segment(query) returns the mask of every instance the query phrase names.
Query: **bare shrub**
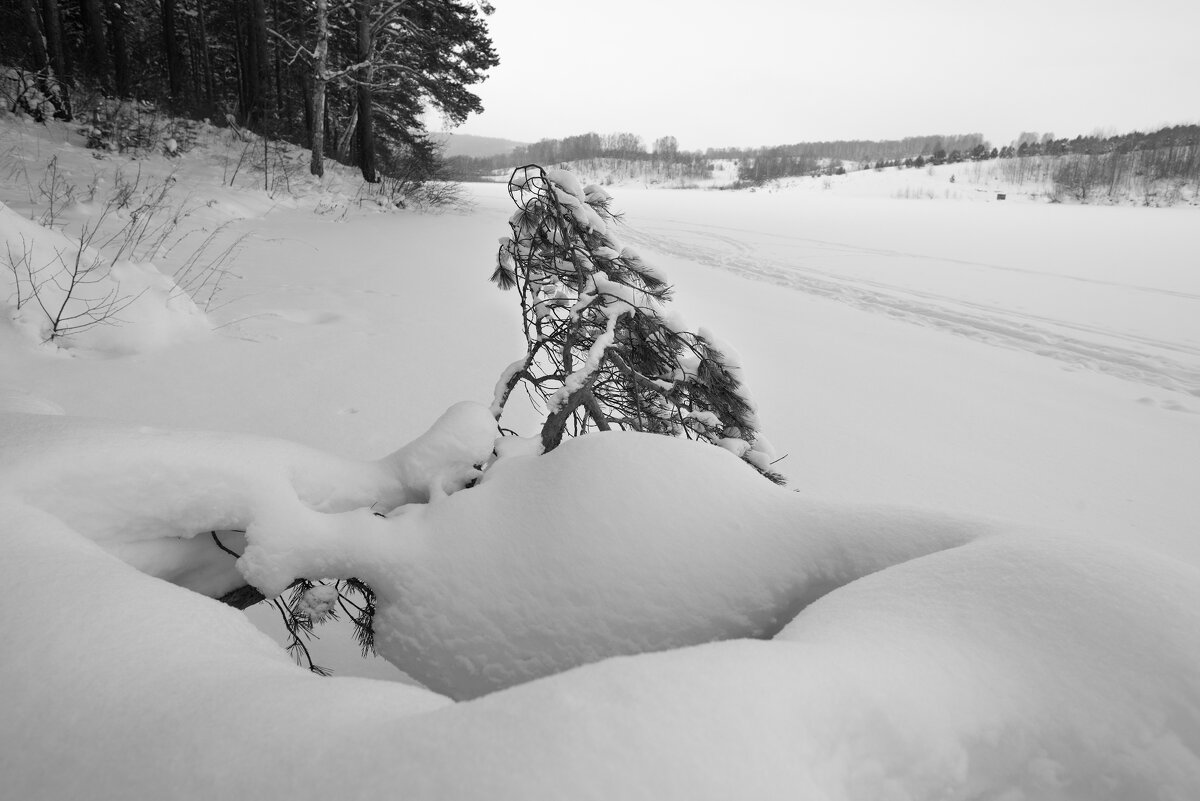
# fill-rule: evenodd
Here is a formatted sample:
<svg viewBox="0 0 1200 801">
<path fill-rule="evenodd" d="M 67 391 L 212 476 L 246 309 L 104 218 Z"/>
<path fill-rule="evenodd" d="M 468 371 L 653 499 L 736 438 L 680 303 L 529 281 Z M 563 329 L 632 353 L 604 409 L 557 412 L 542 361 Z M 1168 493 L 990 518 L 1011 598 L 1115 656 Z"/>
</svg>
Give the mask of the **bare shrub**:
<svg viewBox="0 0 1200 801">
<path fill-rule="evenodd" d="M 59 218 L 64 210 L 75 202 L 75 186 L 67 180 L 58 167 L 58 159 L 55 155 L 48 163 L 42 178 L 37 187 L 39 199 L 47 202 L 47 208 L 38 219 L 39 224 L 48 227 L 54 227 L 59 223 Z"/>
<path fill-rule="evenodd" d="M 162 113 L 154 104 L 142 101 L 113 99 L 100 96 L 92 99 L 89 125 L 79 130 L 87 139 L 87 146 L 92 149 L 141 155 L 160 152 L 173 157 L 190 151 L 195 145 L 204 123 L 171 117 Z"/>
<path fill-rule="evenodd" d="M 452 172 L 444 158 L 444 146 L 430 139 L 419 139 L 391 153 L 384 159 L 379 181 L 373 184 L 364 182 L 359 192 L 360 201 L 371 197 L 377 202 L 402 208 L 445 209 L 449 208 L 460 209 L 468 206 L 469 202 L 461 184 L 451 178 Z"/>
<path fill-rule="evenodd" d="M 180 225 L 194 210 L 185 198 L 176 202 L 171 196 L 177 181 L 171 175 L 159 182 L 146 183 L 140 168 L 132 176 L 117 170 L 114 186 L 98 215 L 83 223 L 71 248 L 54 248 L 54 254 L 38 264 L 33 243 L 22 239 L 21 247 L 9 246 L 0 258 L 13 276 L 15 306 L 18 311 L 33 305 L 41 311 L 47 323 L 47 341 L 58 340 L 99 325 L 119 324 L 120 313 L 143 294 L 122 292 L 119 282 L 113 276 L 113 268 L 123 260 L 144 262 L 165 259 L 181 247 L 191 247 L 172 275 L 177 292 L 185 294 L 202 310 L 210 310 L 228 278 L 236 277 L 229 269 L 229 262 L 246 237 L 242 236 L 226 243 L 227 223 L 206 232 Z M 74 188 L 62 176 L 52 158 L 38 189 L 50 205 L 37 221 L 46 227 L 55 226 L 64 205 L 74 198 Z M 99 178 L 94 178 L 89 190 L 94 195 Z"/>
<path fill-rule="evenodd" d="M 100 325 L 119 323 L 118 315 L 140 296 L 121 292 L 119 282 L 109 281 L 112 263 L 95 253 L 91 247 L 101 221 L 90 225 L 86 224 L 76 246 L 70 250 L 54 248 L 54 256 L 44 264 L 35 264 L 33 244 L 22 238 L 22 249 L 15 254 L 10 246 L 5 254 L 6 264 L 15 277 L 17 310 L 32 303 L 42 312 L 48 324 L 47 343 Z M 22 283 L 26 288 L 23 294 Z"/>
</svg>

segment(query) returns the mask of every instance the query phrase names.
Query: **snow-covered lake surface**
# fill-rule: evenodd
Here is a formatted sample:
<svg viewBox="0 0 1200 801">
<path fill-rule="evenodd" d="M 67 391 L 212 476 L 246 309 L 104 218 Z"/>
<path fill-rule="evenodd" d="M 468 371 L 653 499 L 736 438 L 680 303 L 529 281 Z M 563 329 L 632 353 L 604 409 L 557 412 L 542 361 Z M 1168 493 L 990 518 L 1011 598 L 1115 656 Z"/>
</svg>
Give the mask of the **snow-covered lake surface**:
<svg viewBox="0 0 1200 801">
<path fill-rule="evenodd" d="M 195 208 L 189 223 L 242 243 L 214 308 L 132 314 L 120 334 L 98 329 L 63 351 L 38 343 L 29 309 L 0 321 L 0 411 L 0 437 L 0 511 L 6 615 L 0 625 L 0 773 L 17 798 L 217 797 L 232 790 L 264 797 L 593 798 L 1190 798 L 1200 791 L 1200 303 L 1200 209 L 1056 205 L 993 182 L 949 181 L 952 170 L 863 172 L 750 193 L 608 187 L 625 222 L 615 233 L 670 276 L 681 314 L 735 346 L 791 491 L 776 489 L 718 450 L 629 434 L 603 435 L 492 468 L 481 486 L 452 494 L 488 440 L 469 404 L 431 435 L 437 451 L 389 456 L 462 400 L 487 405 L 499 372 L 524 352 L 515 299 L 486 281 L 513 207 L 502 185 L 468 185 L 473 208 L 431 215 L 357 205 L 349 173 L 334 172 L 322 185 L 297 179 L 295 197 L 224 185 L 231 151 L 213 148 L 144 163 L 147 176 L 174 174 Z M 436 691 L 351 677 L 400 678 L 392 664 L 359 660 L 347 632 L 332 627 L 312 648 L 342 678 L 309 677 L 234 611 L 119 563 L 199 589 L 238 577 L 229 559 L 195 571 L 198 539 L 146 545 L 163 534 L 248 527 L 247 571 L 265 584 L 290 578 L 284 567 L 337 570 L 348 552 L 376 565 L 391 658 Z M 4 120 L 28 174 L 54 156 L 79 186 L 121 159 L 96 162 L 68 136 Z M 24 242 L 45 204 L 10 162 L 0 193 L 6 242 Z M 363 499 L 411 497 L 410 476 L 444 459 L 432 499 L 377 518 Z M 64 237 L 94 209 L 82 201 L 65 211 Z M 267 611 L 249 616 L 277 637 Z M 179 253 L 155 261 L 169 275 Z"/>
<path fill-rule="evenodd" d="M 905 173 L 847 175 L 847 191 L 798 188 L 773 194 L 625 192 L 621 199 L 639 244 L 653 249 L 679 288 L 680 303 L 740 348 L 770 435 L 796 488 L 813 494 L 923 503 L 1140 542 L 1200 564 L 1200 543 L 1194 534 L 1200 511 L 1191 489 L 1200 473 L 1200 228 L 1193 209 L 1096 208 L 1007 200 L 902 200 L 889 196 L 888 185 L 910 180 Z M 875 186 L 882 197 L 856 195 L 852 181 Z"/>
</svg>

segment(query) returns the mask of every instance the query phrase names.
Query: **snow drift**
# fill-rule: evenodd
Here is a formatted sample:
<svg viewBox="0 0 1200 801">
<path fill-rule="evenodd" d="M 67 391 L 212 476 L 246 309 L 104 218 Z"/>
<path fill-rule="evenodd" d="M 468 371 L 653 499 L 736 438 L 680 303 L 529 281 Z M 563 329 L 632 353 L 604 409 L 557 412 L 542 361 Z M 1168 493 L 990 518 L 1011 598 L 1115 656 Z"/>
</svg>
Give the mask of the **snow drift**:
<svg viewBox="0 0 1200 801">
<path fill-rule="evenodd" d="M 273 597 L 298 578 L 360 578 L 378 594 L 377 649 L 392 663 L 438 692 L 465 699 L 608 657 L 740 637 L 769 637 L 809 603 L 837 586 L 892 564 L 968 541 L 991 527 L 918 510 L 835 506 L 778 489 L 729 452 L 671 438 L 620 431 L 572 440 L 547 456 L 510 456 L 493 463 L 479 486 L 462 492 L 492 451 L 496 425 L 485 406 L 463 403 L 451 408 L 422 438 L 377 462 L 351 462 L 285 442 L 225 434 L 160 430 L 59 416 L 8 415 L 0 441 L 0 476 L 7 495 L 53 515 L 75 531 L 143 571 L 215 597 L 247 581 Z M 210 531 L 245 531 L 243 558 L 236 561 L 210 540 Z"/>
<path fill-rule="evenodd" d="M 30 470 L 5 473 L 0 510 L 6 613 L 1 622 L 0 686 L 6 687 L 0 767 L 15 797 L 290 797 L 523 798 L 1005 798 L 1072 799 L 1187 798 L 1200 782 L 1200 574 L 1189 566 L 1130 547 L 1041 534 L 995 533 L 993 527 L 912 511 L 836 507 L 775 488 L 725 451 L 662 437 L 607 433 L 572 441 L 546 457 L 514 456 L 496 464 L 482 485 L 402 506 L 386 520 L 326 502 L 377 486 L 377 471 L 276 442 L 244 437 L 143 431 L 61 417 L 7 415 L 2 463 L 20 454 Z M 281 651 L 234 610 L 134 570 L 109 553 L 125 502 L 130 530 L 151 530 L 132 493 L 122 499 L 113 472 L 164 477 L 141 497 L 150 506 L 180 483 L 215 509 L 233 498 L 247 502 L 248 542 L 264 551 L 246 575 L 362 562 L 381 594 L 385 653 L 458 695 L 470 695 L 604 656 L 723 637 L 776 635 L 772 641 L 731 641 L 598 662 L 457 705 L 425 690 L 359 679 L 317 679 L 288 664 Z M 439 424 L 443 434 L 471 429 L 469 406 Z M 168 538 L 185 514 L 159 506 Z M 75 467 L 75 479 L 55 481 L 54 464 Z M 287 508 L 294 538 L 272 528 Z M 44 461 L 22 446 L 46 442 Z M 188 452 L 206 467 L 187 474 Z"/>
</svg>

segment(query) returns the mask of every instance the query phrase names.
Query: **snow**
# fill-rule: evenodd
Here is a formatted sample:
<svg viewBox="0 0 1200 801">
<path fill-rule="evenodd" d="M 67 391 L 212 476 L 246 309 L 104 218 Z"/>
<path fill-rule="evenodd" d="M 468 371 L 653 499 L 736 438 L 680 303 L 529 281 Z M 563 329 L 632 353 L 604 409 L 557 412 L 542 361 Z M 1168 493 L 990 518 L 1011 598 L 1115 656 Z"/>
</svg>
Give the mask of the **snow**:
<svg viewBox="0 0 1200 801">
<path fill-rule="evenodd" d="M 911 797 L 933 797 L 945 787 L 970 788 L 985 795 L 1003 788 L 1014 798 L 1141 798 L 1185 796 L 1200 786 L 1200 756 L 1190 722 L 1200 698 L 1200 675 L 1182 666 L 1195 663 L 1200 637 L 1185 627 L 1200 579 L 1195 569 L 1142 551 L 1043 534 L 982 540 L 875 574 L 812 605 L 776 638 L 808 647 L 808 670 L 834 687 L 809 689 L 826 703 L 810 712 L 827 715 L 830 724 L 847 727 L 860 750 L 842 754 L 842 770 L 858 772 L 876 798 L 899 790 Z"/>
<path fill-rule="evenodd" d="M 583 187 L 575 173 L 564 169 L 550 169 L 546 171 L 546 177 L 569 195 L 574 197 L 581 205 L 585 199 L 585 195 Z"/>
<path fill-rule="evenodd" d="M 51 338 L 53 319 L 61 319 L 60 330 L 70 331 L 78 326 L 88 326 L 65 337 L 63 345 L 105 355 L 124 354 L 159 348 L 207 333 L 209 327 L 200 309 L 169 277 L 159 272 L 153 264 L 122 259 L 111 261 L 81 241 L 23 218 L 0 201 L 0 261 L 6 269 L 0 270 L 0 296 L 24 298 L 12 321 L 35 343 Z M 80 284 L 68 295 L 69 280 L 62 273 L 76 269 L 80 271 Z M 89 310 L 94 310 L 98 322 L 90 324 Z M 39 287 L 38 297 L 33 296 L 33 286 Z"/>
<path fill-rule="evenodd" d="M 540 459 L 509 450 L 491 467 L 480 486 L 453 496 L 403 482 L 414 466 L 427 465 L 438 489 L 461 488 L 491 452 L 496 423 L 482 406 L 461 403 L 444 414 L 425 435 L 378 463 L 352 463 L 283 442 L 228 435 L 129 428 L 66 417 L 7 416 L 0 463 L 13 466 L 0 475 L 8 497 L 45 512 L 144 572 L 217 596 L 239 585 L 232 557 L 206 542 L 208 531 L 244 530 L 244 554 L 235 564 L 240 576 L 272 597 L 298 577 L 361 578 L 378 594 L 377 647 L 388 660 L 436 691 L 468 698 L 601 658 L 734 637 L 768 635 L 811 599 L 863 573 L 975 537 L 988 527 L 900 509 L 830 508 L 772 486 L 722 450 L 656 436 L 612 433 L 569 443 Z M 563 536 L 553 498 L 570 508 L 571 536 Z M 455 457 L 444 455 L 473 436 L 481 439 Z M 226 570 L 198 570 L 201 555 Z M 424 456 L 451 442 L 433 463 Z"/>
<path fill-rule="evenodd" d="M 621 315 L 631 311 L 625 304 L 609 300 L 603 308 L 607 318 L 605 331 L 598 335 L 590 348 L 583 365 L 567 376 L 563 384 L 548 401 L 548 409 L 552 412 L 560 410 L 567 402 L 570 395 L 583 388 L 599 367 L 606 350 L 613 345 L 616 335 L 616 325 Z"/>
<path fill-rule="evenodd" d="M 737 346 L 763 422 L 794 486 L 822 497 L 903 503 L 917 498 L 937 508 L 1029 520 L 1045 526 L 1145 545 L 1200 565 L 1195 531 L 1200 509 L 1193 487 L 1200 442 L 1200 316 L 1194 312 L 1200 284 L 1192 256 L 1200 245 L 1193 210 L 1064 206 L 1033 202 L 911 202 L 890 196 L 902 173 L 868 171 L 853 194 L 817 188 L 748 194 L 622 190 L 620 205 L 631 225 L 622 232 L 668 270 L 689 318 L 711 327 Z"/>
<path fill-rule="evenodd" d="M 10 695 L 0 732 L 6 745 L 0 763 L 19 797 L 210 797 L 238 792 L 318 798 L 338 791 L 358 797 L 479 798 L 643 797 L 668 798 L 979 798 L 1122 799 L 1187 796 L 1200 778 L 1194 716 L 1200 702 L 1197 570 L 1141 549 L 1040 534 L 991 537 L 911 561 L 844 585 L 804 611 L 769 643 L 741 640 L 601 662 L 454 707 L 420 688 L 358 679 L 319 680 L 296 669 L 236 612 L 143 575 L 105 554 L 44 513 L 3 501 L 4 532 L 10 557 L 1 569 L 10 604 L 4 634 L 39 646 L 0 655 L 0 682 L 24 691 Z M 525 465 L 542 465 L 568 452 L 566 445 L 544 458 L 526 458 Z M 676 442 L 706 456 L 718 450 Z M 602 434 L 574 444 L 620 439 Z M 66 729 L 43 723 L 68 718 Z"/>
<path fill-rule="evenodd" d="M 244 530 L 260 518 L 274 519 L 283 530 L 259 535 L 289 538 L 304 510 L 326 515 L 363 509 L 388 511 L 407 503 L 424 503 L 461 489 L 480 475 L 477 466 L 489 460 L 497 432 L 489 410 L 477 404 L 461 403 L 446 411 L 425 434 L 379 462 L 357 462 L 328 455 L 292 443 L 208 432 L 158 430 L 62 416 L 0 415 L 5 424 L 0 431 L 0 483 L 6 495 L 52 514 L 78 532 L 148 573 L 173 580 L 200 592 L 219 595 L 241 584 L 224 554 L 200 542 L 201 552 L 227 567 L 222 573 L 204 572 L 202 585 L 183 580 L 183 575 L 196 569 L 197 545 L 190 539 L 212 531 Z M 261 545 L 251 537 L 246 557 L 252 560 Z M 296 574 L 271 587 L 271 595 L 281 592 Z"/>
<path fill-rule="evenodd" d="M 336 611 L 336 606 L 339 595 L 337 586 L 333 584 L 319 584 L 304 590 L 296 605 L 296 611 L 314 623 L 320 623 L 325 621 L 331 611 Z"/>
<path fill-rule="evenodd" d="M 723 448 L 630 433 L 598 433 L 541 455 L 537 438 L 501 437 L 489 409 L 495 375 L 523 349 L 517 307 L 485 279 L 512 206 L 502 186 L 473 186 L 475 210 L 437 215 L 386 214 L 352 201 L 346 173 L 296 181 L 297 197 L 269 196 L 258 171 L 231 187 L 223 171 L 241 147 L 210 131 L 208 147 L 143 162 L 150 179 L 176 171 L 200 206 L 187 223 L 244 243 L 223 305 L 200 316 L 169 310 L 113 329 L 126 342 L 60 350 L 7 312 L 0 323 L 0 577 L 7 594 L 0 630 L 0 769 L 7 793 L 23 798 L 227 797 L 606 798 L 1191 799 L 1200 785 L 1200 556 L 1195 455 L 1200 452 L 1200 327 L 1195 210 L 1055 205 L 1018 193 L 997 204 L 986 177 L 935 171 L 872 171 L 739 193 L 615 190 L 621 236 L 670 276 L 686 315 L 730 340 L 795 492 L 773 486 Z M 272 592 L 301 575 L 316 580 L 355 574 L 378 591 L 379 650 L 427 689 L 357 675 L 405 678 L 381 661 L 359 662 L 347 632 L 325 623 L 311 649 L 339 677 L 321 680 L 300 669 L 241 613 L 207 599 L 248 580 Z M 96 161 L 62 128 L 5 120 L 23 167 L 32 172 L 51 157 L 81 186 Z M 0 185 L 7 229 L 70 239 L 87 209 L 77 203 L 59 235 L 29 228 L 46 206 L 23 186 Z M 186 254 L 132 260 L 151 286 Z M 574 198 L 596 194 L 554 180 Z"/>
<path fill-rule="evenodd" d="M 389 468 L 406 491 L 395 505 L 417 502 L 423 503 L 459 491 L 480 477 L 479 467 L 490 459 L 497 430 L 492 411 L 472 402 L 459 402 L 446 411 L 426 433 L 386 458 Z"/>
</svg>

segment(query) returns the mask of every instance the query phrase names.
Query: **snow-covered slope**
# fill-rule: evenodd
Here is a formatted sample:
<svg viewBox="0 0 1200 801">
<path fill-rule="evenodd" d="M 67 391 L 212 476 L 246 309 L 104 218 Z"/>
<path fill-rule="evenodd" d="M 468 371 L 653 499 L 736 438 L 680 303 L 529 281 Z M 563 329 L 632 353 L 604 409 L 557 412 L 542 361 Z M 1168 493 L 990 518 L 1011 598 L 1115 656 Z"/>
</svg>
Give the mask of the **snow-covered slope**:
<svg viewBox="0 0 1200 801">
<path fill-rule="evenodd" d="M 119 330 L 126 346 L 57 349 L 6 316 L 0 326 L 0 403 L 12 413 L 0 419 L 0 570 L 7 598 L 0 624 L 0 773 L 14 798 L 178 797 L 649 798 L 1188 799 L 1198 792 L 1200 496 L 1194 491 L 1200 440 L 1200 321 L 1195 209 L 1076 208 L 973 191 L 942 173 L 864 173 L 752 193 L 613 191 L 628 226 L 619 235 L 670 274 L 688 321 L 715 328 L 738 348 L 764 424 L 796 492 L 774 488 L 721 450 L 623 433 L 572 442 L 549 456 L 502 459 L 479 486 L 463 490 L 486 439 L 478 428 L 443 481 L 413 486 L 429 450 L 400 449 L 460 400 L 488 404 L 498 373 L 524 352 L 516 307 L 486 282 L 512 207 L 500 186 L 472 186 L 475 208 L 437 215 L 379 213 L 339 171 L 272 196 L 253 169 L 227 184 L 243 147 L 216 134 L 207 148 L 140 162 L 146 180 L 181 175 L 195 210 L 181 230 L 243 240 L 222 299 L 203 315 L 208 327 L 160 343 L 134 321 Z M 309 677 L 240 614 L 147 572 L 214 593 L 247 577 L 272 590 L 299 573 L 369 569 L 380 590 L 381 651 L 442 692 L 479 699 L 456 704 L 428 690 L 347 677 L 386 674 L 338 630 L 310 646 L 343 677 Z M 78 186 L 133 162 L 97 161 L 62 127 L 40 128 L 0 119 L 29 178 L 0 184 L 0 199 L 25 220 L 46 215 L 40 170 L 51 160 Z M 247 528 L 243 568 L 202 538 L 207 525 Z M 72 237 L 94 208 L 80 198 L 63 208 L 61 235 Z M 173 276 L 187 248 L 139 260 Z M 898 192 L 897 176 L 943 187 L 933 198 Z"/>
</svg>

